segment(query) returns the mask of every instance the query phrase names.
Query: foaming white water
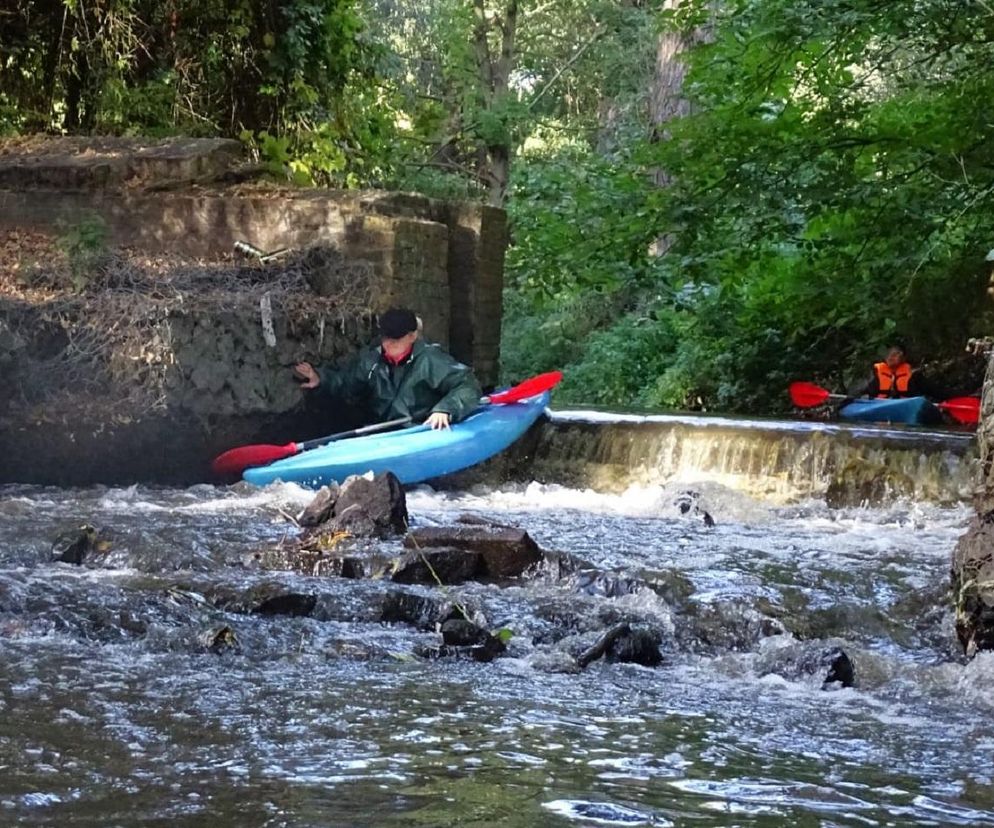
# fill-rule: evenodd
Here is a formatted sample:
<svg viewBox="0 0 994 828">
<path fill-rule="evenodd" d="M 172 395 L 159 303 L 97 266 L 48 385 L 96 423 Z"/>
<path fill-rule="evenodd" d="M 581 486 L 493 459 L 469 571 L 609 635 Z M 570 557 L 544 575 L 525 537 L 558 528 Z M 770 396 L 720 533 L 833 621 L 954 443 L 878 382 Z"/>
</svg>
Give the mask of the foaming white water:
<svg viewBox="0 0 994 828">
<path fill-rule="evenodd" d="M 262 488 L 241 484 L 230 487 L 206 485 L 195 486 L 184 490 L 169 490 L 169 496 L 164 498 L 161 491 L 138 486 L 102 490 L 95 503 L 96 507 L 109 513 L 222 514 L 249 513 L 256 512 L 260 509 L 302 507 L 314 498 L 314 492 L 296 484 L 278 482 Z"/>
<path fill-rule="evenodd" d="M 534 512 L 564 510 L 575 510 L 587 513 L 628 517 L 669 519 L 690 513 L 698 514 L 702 510 L 731 519 L 756 522 L 767 520 L 772 513 L 771 507 L 747 495 L 708 481 L 691 489 L 678 484 L 656 485 L 632 485 L 620 493 L 598 491 L 592 488 L 576 488 L 532 481 L 526 484 L 512 484 L 494 488 L 477 487 L 465 492 L 439 492 L 428 486 L 417 487 L 408 493 L 408 506 L 411 511 L 464 510 L 482 510 L 500 512 Z"/>
<path fill-rule="evenodd" d="M 525 484 L 509 484 L 495 488 L 478 487 L 462 492 L 437 491 L 429 486 L 420 486 L 408 491 L 408 506 L 413 515 L 422 512 L 473 511 L 527 513 L 555 512 L 566 510 L 595 515 L 670 520 L 683 517 L 695 517 L 706 511 L 719 523 L 766 524 L 772 521 L 799 529 L 834 534 L 842 532 L 865 532 L 867 542 L 885 548 L 892 540 L 888 531 L 895 530 L 899 536 L 931 529 L 963 530 L 972 511 L 964 504 L 949 506 L 903 500 L 875 508 L 850 507 L 833 510 L 818 498 L 787 506 L 777 506 L 714 482 L 703 482 L 693 487 L 672 483 L 664 485 L 631 485 L 621 493 L 607 492 L 532 481 Z"/>
</svg>

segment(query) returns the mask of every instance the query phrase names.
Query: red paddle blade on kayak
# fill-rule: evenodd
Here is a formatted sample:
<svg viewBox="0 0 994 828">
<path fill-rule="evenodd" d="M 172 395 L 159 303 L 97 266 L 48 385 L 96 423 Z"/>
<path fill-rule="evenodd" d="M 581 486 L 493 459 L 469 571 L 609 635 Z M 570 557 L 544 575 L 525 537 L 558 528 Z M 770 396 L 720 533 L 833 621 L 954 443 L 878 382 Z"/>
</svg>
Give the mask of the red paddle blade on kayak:
<svg viewBox="0 0 994 828">
<path fill-rule="evenodd" d="M 248 467 L 266 465 L 277 460 L 292 456 L 298 452 L 297 443 L 292 442 L 282 446 L 266 444 L 260 444 L 238 447 L 227 451 L 216 457 L 212 463 L 212 471 L 219 477 L 232 477 L 239 476 Z"/>
<path fill-rule="evenodd" d="M 549 390 L 559 383 L 563 376 L 562 371 L 553 371 L 533 377 L 507 390 L 493 394 L 483 400 L 492 404 L 504 404 L 516 402 L 530 398 Z"/>
<path fill-rule="evenodd" d="M 823 404 L 829 400 L 832 395 L 828 390 L 809 382 L 793 382 L 789 387 L 789 391 L 793 404 L 798 407 L 804 408 L 817 406 Z"/>
<path fill-rule="evenodd" d="M 962 424 L 978 424 L 980 413 L 980 399 L 976 397 L 956 397 L 941 403 L 936 403 L 937 407 L 948 413 L 953 419 Z"/>
</svg>

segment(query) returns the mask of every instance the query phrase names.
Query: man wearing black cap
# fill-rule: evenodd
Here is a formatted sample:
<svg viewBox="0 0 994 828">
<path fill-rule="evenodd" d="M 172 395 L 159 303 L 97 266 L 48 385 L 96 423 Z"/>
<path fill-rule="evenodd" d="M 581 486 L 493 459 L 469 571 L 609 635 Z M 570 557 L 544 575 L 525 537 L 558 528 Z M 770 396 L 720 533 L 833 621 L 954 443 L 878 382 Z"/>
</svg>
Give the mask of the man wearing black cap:
<svg viewBox="0 0 994 828">
<path fill-rule="evenodd" d="M 446 428 L 468 416 L 479 404 L 482 389 L 470 369 L 457 361 L 436 345 L 425 343 L 420 337 L 418 317 L 408 309 L 391 309 L 379 316 L 380 346 L 363 350 L 341 369 L 324 368 L 317 370 L 308 361 L 297 364 L 293 369 L 303 388 L 323 396 L 365 406 L 377 423 L 408 416 L 416 422 L 424 421 L 434 429 Z"/>
</svg>

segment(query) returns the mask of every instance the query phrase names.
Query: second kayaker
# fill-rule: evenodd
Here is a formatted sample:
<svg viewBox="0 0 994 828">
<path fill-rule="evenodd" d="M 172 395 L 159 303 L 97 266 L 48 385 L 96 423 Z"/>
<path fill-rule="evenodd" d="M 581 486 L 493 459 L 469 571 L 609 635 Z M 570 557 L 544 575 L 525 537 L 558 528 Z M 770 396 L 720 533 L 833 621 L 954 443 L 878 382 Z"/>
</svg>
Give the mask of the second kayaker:
<svg viewBox="0 0 994 828">
<path fill-rule="evenodd" d="M 419 318 L 409 309 L 395 308 L 380 314 L 378 321 L 380 345 L 362 350 L 340 368 L 323 367 L 319 369 L 307 362 L 298 363 L 292 368 L 303 390 L 333 401 L 362 407 L 372 422 L 381 422 L 409 416 L 416 422 L 425 422 L 434 429 L 443 429 L 465 418 L 478 407 L 482 391 L 472 371 L 437 345 L 425 342 L 421 335 Z"/>
<path fill-rule="evenodd" d="M 875 363 L 870 378 L 850 395 L 854 398 L 865 396 L 881 399 L 927 396 L 929 391 L 916 370 L 911 367 L 905 347 L 900 344 L 894 344 L 889 347 L 884 361 Z"/>
</svg>

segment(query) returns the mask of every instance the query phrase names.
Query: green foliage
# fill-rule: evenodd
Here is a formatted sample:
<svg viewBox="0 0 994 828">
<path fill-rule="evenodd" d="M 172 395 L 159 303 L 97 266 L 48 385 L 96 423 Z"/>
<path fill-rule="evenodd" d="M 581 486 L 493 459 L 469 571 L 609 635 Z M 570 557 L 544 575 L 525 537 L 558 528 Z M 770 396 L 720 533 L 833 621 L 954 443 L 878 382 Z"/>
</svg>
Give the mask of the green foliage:
<svg viewBox="0 0 994 828">
<path fill-rule="evenodd" d="M 492 632 L 493 636 L 505 645 L 509 644 L 512 639 L 514 634 L 513 630 L 507 627 L 502 627 Z"/>
<path fill-rule="evenodd" d="M 170 3 L 136 0 L 84 4 L 69 0 L 16 0 L 14 9 L 4 16 L 0 45 L 0 133 L 40 131 L 162 136 L 172 134 L 244 136 L 276 176 L 296 182 L 354 186 L 383 176 L 393 130 L 391 106 L 380 100 L 375 67 L 382 51 L 365 38 L 358 0 L 236 0 L 176 0 Z"/>
<path fill-rule="evenodd" d="M 404 142 L 397 182 L 402 186 L 417 185 L 426 166 L 467 178 L 474 193 L 484 193 L 492 204 L 505 205 L 509 165 L 513 170 L 523 149 L 534 143 L 547 143 L 551 133 L 584 143 L 594 131 L 605 144 L 614 140 L 628 122 L 629 112 L 645 103 L 654 55 L 654 3 L 621 3 L 611 0 L 441 0 L 429 5 L 413 0 L 370 0 L 377 14 L 371 16 L 374 33 L 393 50 L 384 67 L 399 108 L 404 114 L 401 132 Z M 606 125 L 598 109 L 610 99 L 611 125 Z M 406 171 L 418 170 L 415 178 Z"/>
<path fill-rule="evenodd" d="M 953 0 L 734 0 L 716 7 L 710 0 L 686 0 L 664 16 L 665 26 L 692 28 L 707 21 L 711 39 L 693 50 L 683 92 L 693 104 L 690 115 L 667 122 L 665 140 L 629 143 L 608 176 L 588 177 L 599 161 L 593 154 L 560 155 L 577 178 L 575 192 L 555 179 L 555 161 L 528 162 L 533 179 L 513 205 L 516 249 L 509 258 L 510 282 L 524 301 L 510 302 L 511 334 L 543 326 L 563 313 L 539 293 L 572 303 L 592 292 L 615 293 L 621 317 L 578 333 L 570 353 L 543 337 L 521 338 L 533 362 L 567 367 L 563 398 L 638 405 L 689 405 L 761 412 L 788 407 L 784 388 L 791 379 L 820 379 L 839 388 L 864 373 L 887 340 L 901 334 L 919 357 L 943 358 L 959 353 L 966 337 L 983 332 L 992 320 L 983 300 L 988 270 L 982 260 L 994 237 L 994 145 L 986 138 L 994 83 L 994 15 Z M 608 227 L 603 260 L 585 239 L 597 221 Z M 649 169 L 666 170 L 666 188 L 639 189 Z M 667 254 L 655 260 L 642 254 L 652 236 L 666 240 Z M 627 173 L 634 181 L 628 203 L 609 197 Z M 604 281 L 602 263 L 623 264 L 628 277 Z M 633 225 L 639 213 L 647 224 L 641 237 Z M 517 343 L 505 343 L 505 352 L 517 354 Z"/>
<path fill-rule="evenodd" d="M 65 255 L 68 263 L 70 284 L 74 292 L 79 293 L 84 290 L 107 253 L 107 231 L 105 223 L 99 216 L 93 215 L 82 218 L 78 223 L 64 225 L 56 245 Z"/>
<path fill-rule="evenodd" d="M 551 156 L 526 157 L 514 173 L 509 211 L 515 243 L 508 254 L 508 285 L 533 300 L 558 302 L 579 292 L 609 293 L 633 286 L 650 268 L 649 246 L 655 238 L 658 221 L 649 203 L 653 188 L 644 171 L 631 157 L 621 153 L 605 156 L 583 148 L 567 147 Z"/>
</svg>

